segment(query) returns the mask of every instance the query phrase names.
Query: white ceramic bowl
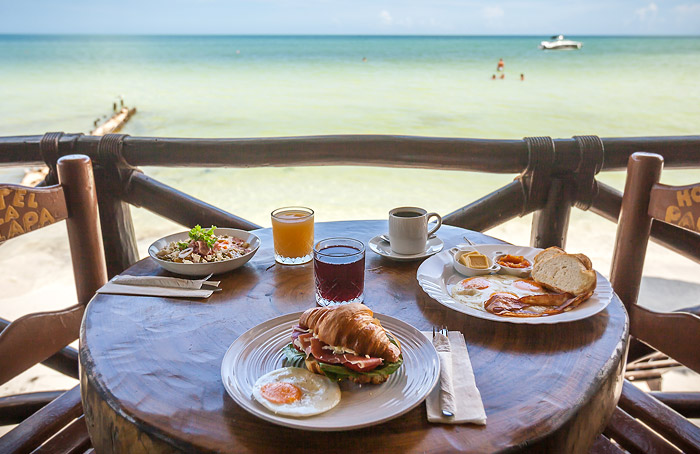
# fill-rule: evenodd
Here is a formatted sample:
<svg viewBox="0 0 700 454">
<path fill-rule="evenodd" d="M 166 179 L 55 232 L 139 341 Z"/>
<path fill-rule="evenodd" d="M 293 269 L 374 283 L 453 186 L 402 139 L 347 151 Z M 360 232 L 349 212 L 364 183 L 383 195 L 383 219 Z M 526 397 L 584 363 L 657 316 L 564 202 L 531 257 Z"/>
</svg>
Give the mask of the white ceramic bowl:
<svg viewBox="0 0 700 454">
<path fill-rule="evenodd" d="M 148 247 L 148 252 L 152 259 L 156 261 L 163 268 L 174 273 L 187 276 L 199 277 L 206 276 L 210 274 L 221 274 L 235 269 L 247 263 L 256 253 L 261 243 L 260 238 L 249 232 L 243 230 L 228 228 L 217 228 L 214 233 L 216 235 L 228 235 L 232 237 L 241 238 L 250 244 L 252 251 L 240 257 L 229 259 L 224 261 L 208 263 L 178 263 L 159 259 L 156 253 L 174 241 L 189 241 L 188 231 L 174 234 L 167 236 L 156 241 Z"/>
<path fill-rule="evenodd" d="M 531 264 L 529 267 L 523 268 L 511 268 L 506 266 L 500 265 L 500 269 L 497 273 L 502 274 L 511 275 L 523 278 L 531 277 L 530 276 L 532 270 L 532 259 L 527 259 Z M 497 252 L 493 257 L 493 262 L 496 263 L 498 259 L 508 254 Z"/>
<path fill-rule="evenodd" d="M 489 268 L 483 269 L 474 269 L 466 266 L 458 260 L 466 253 L 479 250 L 473 248 L 467 249 L 461 249 L 453 246 L 449 251 L 453 259 L 453 266 L 456 271 L 461 274 L 469 277 L 474 276 L 490 274 L 499 272 L 500 266 L 494 262 L 493 258 L 486 256 L 490 264 Z"/>
</svg>

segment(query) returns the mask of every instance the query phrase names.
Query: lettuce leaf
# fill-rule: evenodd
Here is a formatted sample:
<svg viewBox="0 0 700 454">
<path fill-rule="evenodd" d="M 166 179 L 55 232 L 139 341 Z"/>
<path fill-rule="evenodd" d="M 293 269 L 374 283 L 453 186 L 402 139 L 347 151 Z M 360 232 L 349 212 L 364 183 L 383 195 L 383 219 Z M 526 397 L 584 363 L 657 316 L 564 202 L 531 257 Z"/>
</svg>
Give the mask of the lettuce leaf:
<svg viewBox="0 0 700 454">
<path fill-rule="evenodd" d="M 282 353 L 285 355 L 288 365 L 294 367 L 298 367 L 305 368 L 305 359 L 306 355 L 295 348 L 292 343 L 290 343 L 282 349 Z"/>
</svg>

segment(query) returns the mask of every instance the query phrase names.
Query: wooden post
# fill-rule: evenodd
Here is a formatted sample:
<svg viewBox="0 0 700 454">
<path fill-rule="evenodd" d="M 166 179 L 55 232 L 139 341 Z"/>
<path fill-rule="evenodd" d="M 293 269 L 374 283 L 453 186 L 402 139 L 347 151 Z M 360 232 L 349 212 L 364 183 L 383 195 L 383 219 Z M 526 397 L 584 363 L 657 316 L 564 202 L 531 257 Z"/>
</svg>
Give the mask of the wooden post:
<svg viewBox="0 0 700 454">
<path fill-rule="evenodd" d="M 641 281 L 643 266 L 653 219 L 648 214 L 648 210 L 651 190 L 654 184 L 658 183 L 663 165 L 663 158 L 658 155 L 647 153 L 635 153 L 629 158 L 628 171 L 624 192 L 611 268 L 610 281 L 614 289 L 629 311 L 631 305 L 636 304 Z"/>
<path fill-rule="evenodd" d="M 532 247 L 545 248 L 553 246 L 565 247 L 571 208 L 574 198 L 574 188 L 570 181 L 559 178 L 555 178 L 551 182 L 545 207 L 534 214 L 532 223 L 530 243 Z"/>
<path fill-rule="evenodd" d="M 86 305 L 98 289 L 107 282 L 107 276 L 95 187 L 92 167 L 90 159 L 83 155 L 69 155 L 59 159 L 57 165 L 58 179 L 64 190 L 67 205 L 70 211 L 66 221 L 79 304 Z"/>
<path fill-rule="evenodd" d="M 121 148 L 124 135 L 118 134 L 109 134 L 102 137 L 99 143 L 98 150 L 99 159 L 95 166 L 96 183 L 100 217 L 107 271 L 109 278 L 115 276 L 138 260 L 138 253 L 133 224 L 129 206 L 121 197 L 123 190 L 123 185 L 133 169 L 128 168 L 121 157 Z"/>
</svg>

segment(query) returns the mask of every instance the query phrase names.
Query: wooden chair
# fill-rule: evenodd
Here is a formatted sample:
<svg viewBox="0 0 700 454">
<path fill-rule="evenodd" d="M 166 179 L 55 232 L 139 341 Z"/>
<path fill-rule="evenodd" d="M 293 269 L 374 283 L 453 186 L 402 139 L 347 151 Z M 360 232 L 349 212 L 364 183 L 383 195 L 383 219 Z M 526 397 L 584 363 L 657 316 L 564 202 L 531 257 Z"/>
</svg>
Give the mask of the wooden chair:
<svg viewBox="0 0 700 454">
<path fill-rule="evenodd" d="M 678 187 L 658 184 L 664 160 L 659 154 L 635 153 L 628 160 L 627 177 L 618 226 L 610 280 L 614 289 L 626 306 L 630 319 L 630 355 L 633 355 L 633 343 L 642 343 L 665 354 L 691 369 L 700 372 L 700 317 L 692 313 L 697 309 L 692 307 L 688 312 L 658 312 L 639 306 L 637 302 L 646 250 L 653 218 L 696 232 L 700 232 L 700 184 Z M 700 428 L 688 421 L 685 417 L 700 417 L 700 393 L 645 393 L 625 380 L 618 406 L 603 434 L 631 453 L 668 452 L 700 452 Z M 593 449 L 598 452 L 621 452 L 601 435 Z"/>
<path fill-rule="evenodd" d="M 34 365 L 53 357 L 78 337 L 83 314 L 87 304 L 97 289 L 107 281 L 107 276 L 92 166 L 88 156 L 73 155 L 60 158 L 57 164 L 59 184 L 38 189 L 13 185 L 0 185 L 0 243 L 62 220 L 66 219 L 77 294 L 78 304 L 62 310 L 25 315 L 6 326 L 0 334 L 0 385 Z M 62 452 L 84 452 L 91 446 L 82 414 L 79 386 L 62 393 L 36 393 L 0 398 L 0 417 L 4 424 L 15 423 L 19 424 L 0 439 L 0 453 L 40 452 Z M 47 399 L 56 397 L 47 404 Z"/>
</svg>

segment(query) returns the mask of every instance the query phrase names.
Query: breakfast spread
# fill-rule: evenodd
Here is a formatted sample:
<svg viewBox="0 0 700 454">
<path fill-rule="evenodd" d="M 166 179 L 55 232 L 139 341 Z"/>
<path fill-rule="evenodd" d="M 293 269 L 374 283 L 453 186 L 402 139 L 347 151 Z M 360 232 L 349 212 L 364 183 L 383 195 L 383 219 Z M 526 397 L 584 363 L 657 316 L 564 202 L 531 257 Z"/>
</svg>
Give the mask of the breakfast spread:
<svg viewBox="0 0 700 454">
<path fill-rule="evenodd" d="M 204 230 L 200 225 L 196 225 L 189 233 L 189 239 L 185 241 L 173 241 L 157 252 L 156 257 L 162 260 L 178 263 L 206 263 L 219 262 L 243 256 L 252 251 L 251 245 L 242 239 L 226 235 L 215 235 L 216 225 Z"/>
<path fill-rule="evenodd" d="M 338 384 L 323 376 L 312 373 L 305 369 L 296 367 L 286 367 L 274 370 L 258 378 L 253 389 L 253 397 L 261 404 L 276 414 L 295 417 L 307 417 L 325 412 L 333 408 L 340 402 L 341 394 Z"/>
<path fill-rule="evenodd" d="M 282 350 L 290 363 L 299 365 L 302 361 L 308 370 L 317 374 L 324 375 L 334 381 L 348 380 L 362 384 L 368 383 L 377 384 L 384 383 L 392 373 L 399 369 L 403 361 L 399 344 L 388 331 L 384 329 L 368 307 L 360 303 L 353 303 L 338 306 L 313 308 L 306 311 L 301 315 L 298 325 L 293 328 L 292 342 Z"/>
<path fill-rule="evenodd" d="M 464 279 L 453 286 L 450 293 L 454 300 L 476 309 L 501 316 L 522 317 L 539 317 L 552 315 L 571 310 L 592 295 L 596 285 L 596 275 L 589 258 L 582 254 L 568 254 L 560 248 L 553 247 L 545 250 L 535 256 L 532 264 L 525 257 L 505 254 L 498 257 L 496 261 L 501 267 L 516 268 L 532 268 L 529 279 L 499 274 L 486 275 Z"/>
</svg>

